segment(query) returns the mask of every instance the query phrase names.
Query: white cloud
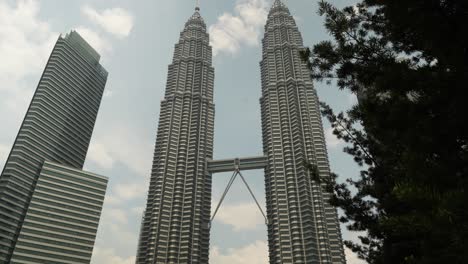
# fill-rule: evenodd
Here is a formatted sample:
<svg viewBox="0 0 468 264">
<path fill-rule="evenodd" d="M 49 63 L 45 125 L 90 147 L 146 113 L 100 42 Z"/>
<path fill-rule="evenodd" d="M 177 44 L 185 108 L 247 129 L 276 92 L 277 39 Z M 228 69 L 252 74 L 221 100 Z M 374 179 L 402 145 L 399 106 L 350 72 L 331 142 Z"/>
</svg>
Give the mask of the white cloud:
<svg viewBox="0 0 468 264">
<path fill-rule="evenodd" d="M 209 32 L 211 37 L 210 44 L 212 44 L 214 56 L 221 52 L 226 52 L 232 54 L 236 54 L 242 45 L 253 46 L 258 46 L 261 30 L 266 21 L 268 4 L 267 0 L 237 0 L 234 14 L 229 13 L 225 13 L 220 16 L 215 24 L 209 27 Z"/>
<path fill-rule="evenodd" d="M 293 15 L 294 20 L 298 23 L 302 22 L 303 18 L 302 20 L 302 17 L 295 15 Z"/>
<path fill-rule="evenodd" d="M 39 20 L 38 16 L 40 8 L 38 1 L 30 0 L 26 0 L 15 1 L 17 6 L 10 6 L 7 1 L 0 0 L 0 57 L 2 61 L 0 64 L 0 79 L 2 84 L 0 90 L 7 89 L 14 89 L 14 83 L 25 77 L 35 74 L 42 69 L 46 62 L 51 49 L 59 34 L 51 31 L 49 23 Z"/>
<path fill-rule="evenodd" d="M 140 207 L 135 207 L 131 209 L 132 213 L 133 213 L 137 215 L 142 215 L 143 211 L 144 211 L 144 207 L 142 206 L 138 206 Z"/>
<path fill-rule="evenodd" d="M 249 203 L 244 203 L 233 205 L 221 205 L 221 206 L 214 220 L 224 224 L 232 226 L 235 231 L 248 230 L 252 230 L 257 229 L 260 225 L 264 225 L 265 221 L 263 216 L 254 202 Z M 211 208 L 215 208 L 214 204 Z"/>
<path fill-rule="evenodd" d="M 147 194 L 147 181 L 129 184 L 122 183 L 118 183 L 110 186 L 110 192 L 106 195 L 104 204 L 107 206 L 116 207 L 120 206 L 130 201 L 145 198 Z M 129 211 L 137 214 L 141 211 L 143 211 L 143 207 L 130 208 Z"/>
<path fill-rule="evenodd" d="M 113 219 L 112 220 L 112 222 L 115 223 L 126 224 L 128 223 L 128 219 L 127 214 L 124 210 L 113 208 L 106 208 L 103 214 L 106 214 L 107 218 Z"/>
<path fill-rule="evenodd" d="M 94 23 L 102 27 L 106 31 L 120 38 L 127 37 L 130 33 L 133 27 L 133 16 L 126 10 L 122 8 L 116 8 L 106 9 L 101 12 L 99 12 L 87 5 L 82 7 L 82 13 L 89 19 Z"/>
<path fill-rule="evenodd" d="M 103 158 L 105 157 L 107 161 L 112 160 L 114 165 L 117 161 L 143 177 L 148 177 L 151 169 L 152 154 L 154 143 L 143 140 L 140 132 L 127 125 L 122 125 L 107 125 L 103 134 L 93 135 L 91 145 L 97 145 L 99 150 L 103 152 Z M 98 165 L 100 164 L 93 159 L 93 162 Z M 101 165 L 105 165 L 105 162 L 101 161 Z M 96 155 L 93 157 L 96 158 L 100 156 Z"/>
<path fill-rule="evenodd" d="M 104 202 L 105 207 L 106 206 L 116 206 L 121 204 L 122 202 L 122 200 L 116 196 L 111 194 L 106 194 Z"/>
<path fill-rule="evenodd" d="M 146 193 L 147 189 L 145 185 L 141 184 L 135 184 L 137 183 L 133 184 L 117 184 L 113 189 L 114 194 L 119 198 L 122 200 L 130 200 L 146 196 Z"/>
<path fill-rule="evenodd" d="M 210 251 L 210 263 L 217 264 L 243 264 L 247 263 L 252 264 L 268 264 L 268 247 L 266 241 L 257 241 L 254 243 L 241 248 L 234 248 L 228 249 L 227 253 L 223 254 L 217 246 L 213 246 Z"/>
<path fill-rule="evenodd" d="M 93 253 L 93 255 L 91 263 L 96 264 L 134 264 L 135 262 L 135 258 L 134 256 L 127 258 L 118 257 L 114 249 L 106 248 L 95 247 Z"/>
<path fill-rule="evenodd" d="M 364 260 L 358 258 L 357 254 L 356 254 L 349 249 L 350 248 L 344 247 L 344 250 L 346 258 L 347 264 L 364 264 L 368 263 Z"/>
<path fill-rule="evenodd" d="M 87 27 L 82 26 L 78 26 L 75 30 L 96 50 L 100 55 L 102 55 L 111 51 L 112 51 L 112 48 L 110 42 L 101 34 Z"/>
<path fill-rule="evenodd" d="M 39 2 L 34 0 L 29 0 L 11 1 L 16 4 L 9 5 L 9 1 L 0 0 L 0 85 L 0 110 L 2 113 L 0 120 L 4 128 L 18 125 L 26 110 L 29 100 L 33 93 L 34 85 L 30 80 L 37 82 L 54 44 L 60 34 L 52 31 L 49 24 L 39 19 L 38 15 L 40 10 Z M 8 135 L 9 131 L 6 129 L 2 131 L 6 137 L 15 137 L 12 135 Z"/>
<path fill-rule="evenodd" d="M 357 96 L 355 94 L 351 93 L 348 96 L 348 103 L 352 106 L 356 105 L 358 102 Z"/>
<path fill-rule="evenodd" d="M 144 183 L 140 183 L 128 184 L 119 183 L 110 187 L 111 189 L 110 193 L 106 195 L 104 204 L 107 206 L 119 206 L 129 201 L 146 197 L 147 193 L 147 185 L 146 180 Z M 138 214 L 138 210 L 143 211 L 143 208 L 137 207 L 139 208 L 133 208 L 130 210 L 134 213 Z"/>
<path fill-rule="evenodd" d="M 10 150 L 9 148 L 5 146 L 0 144 L 0 172 L 1 174 L 1 170 L 2 171 Z"/>
<path fill-rule="evenodd" d="M 114 91 L 109 89 L 106 89 L 104 92 L 103 97 L 108 98 L 113 96 L 114 95 Z"/>
<path fill-rule="evenodd" d="M 128 204 L 129 200 L 125 200 L 121 197 L 113 194 L 111 195 L 107 194 L 105 200 L 95 245 L 95 249 L 91 263 L 99 264 L 130 263 L 134 263 L 134 256 L 137 246 L 139 225 L 141 220 L 141 215 L 136 214 L 136 209 Z M 122 196 L 133 197 L 133 195 L 125 194 Z"/>
<path fill-rule="evenodd" d="M 96 141 L 93 141 L 90 145 L 87 156 L 88 159 L 95 163 L 102 168 L 106 169 L 110 169 L 112 168 L 114 164 L 114 160 L 109 152 L 103 144 Z"/>
<path fill-rule="evenodd" d="M 113 160 L 113 170 L 118 169 L 116 164 L 123 165 L 132 172 L 128 172 L 133 176 L 136 174 L 143 177 L 134 177 L 130 180 L 111 181 L 105 199 L 103 212 L 98 232 L 96 243 L 96 247 L 102 249 L 95 252 L 93 256 L 92 263 L 99 264 L 130 263 L 134 263 L 134 257 L 129 257 L 136 252 L 141 217 L 143 200 L 146 196 L 149 182 L 147 178 L 151 165 L 153 146 L 150 142 L 146 142 L 137 130 L 133 130 L 126 125 L 122 126 L 106 125 L 106 128 L 101 135 L 93 135 L 93 144 L 102 150 L 96 152 L 101 152 L 104 158 L 101 157 L 101 164 L 109 155 L 109 160 Z"/>
<path fill-rule="evenodd" d="M 325 139 L 328 149 L 333 149 L 338 147 L 343 144 L 343 141 L 342 141 L 336 137 L 337 136 L 333 134 L 333 130 L 332 128 L 329 128 L 325 129 Z"/>
<path fill-rule="evenodd" d="M 117 125 L 107 124 L 105 130 L 99 130 L 97 134 L 93 135 L 90 146 L 91 147 L 87 161 L 91 162 L 91 164 L 96 165 L 103 169 L 109 169 L 114 168 L 116 164 L 122 164 L 140 176 L 146 178 L 149 176 L 151 169 L 152 153 L 154 145 L 151 141 L 142 140 L 141 132 L 129 126 L 119 124 Z"/>
<path fill-rule="evenodd" d="M 121 208 L 121 209 L 109 207 L 105 203 L 101 217 L 96 242 L 96 247 L 109 248 L 115 249 L 119 256 L 124 258 L 132 255 L 125 255 L 125 253 L 135 254 L 136 246 L 137 248 L 138 233 L 134 229 L 136 226 L 134 222 L 142 220 L 135 215 L 131 214 L 129 208 Z M 96 261 L 96 263 L 109 263 L 107 262 L 102 262 Z M 93 256 L 94 261 L 97 256 Z"/>
<path fill-rule="evenodd" d="M 0 0 L 0 114 L 0 120 L 2 136 L 2 143 L 7 142 L 8 145 L 12 144 L 17 132 L 16 129 L 20 124 L 36 86 L 53 46 L 59 35 L 59 34 L 51 30 L 50 25 L 39 18 L 40 6 L 39 1 L 33 0 L 26 0 L 10 1 Z M 1 162 L 2 168 L 7 154 L 3 154 L 5 155 Z M 10 152 L 8 147 L 6 152 Z"/>
<path fill-rule="evenodd" d="M 14 138 L 16 131 L 9 131 L 8 128 L 19 126 L 41 75 L 54 45 L 60 34 L 52 30 L 50 24 L 39 17 L 40 11 L 40 1 L 34 0 L 24 0 L 12 1 L 0 0 L 0 56 L 1 60 L 0 67 L 0 110 L 2 114 L 0 117 L 0 121 L 6 129 L 3 129 L 4 137 Z M 89 28 L 82 27 L 78 27 L 79 33 L 94 47 L 101 52 L 110 50 L 110 44 L 98 34 Z"/>
</svg>

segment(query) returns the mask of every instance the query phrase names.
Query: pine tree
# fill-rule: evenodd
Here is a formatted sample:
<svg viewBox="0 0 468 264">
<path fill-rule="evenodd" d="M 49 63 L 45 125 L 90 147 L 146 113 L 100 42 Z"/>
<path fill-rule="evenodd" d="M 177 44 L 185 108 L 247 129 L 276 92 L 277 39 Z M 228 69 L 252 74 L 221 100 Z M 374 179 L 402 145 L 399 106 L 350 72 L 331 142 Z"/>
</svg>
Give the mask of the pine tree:
<svg viewBox="0 0 468 264">
<path fill-rule="evenodd" d="M 320 4 L 319 14 L 325 16 L 325 26 L 333 39 L 319 43 L 303 54 L 308 60 L 313 78 L 319 81 L 336 81 L 339 88 L 349 90 L 358 96 L 358 104 L 344 113 L 335 114 L 330 107 L 322 102 L 322 113 L 331 122 L 335 134 L 351 145 L 345 149 L 362 168 L 359 180 L 350 180 L 345 184 L 335 184 L 335 196 L 331 202 L 344 210 L 344 216 L 340 219 L 350 230 L 367 232 L 367 236 L 362 236 L 359 243 L 347 241 L 346 245 L 371 264 L 420 263 L 468 263 L 468 95 L 468 1 L 444 0 L 365 0 L 357 5 L 340 10 L 323 0 Z M 358 192 L 351 192 L 350 186 L 356 188 Z"/>
</svg>

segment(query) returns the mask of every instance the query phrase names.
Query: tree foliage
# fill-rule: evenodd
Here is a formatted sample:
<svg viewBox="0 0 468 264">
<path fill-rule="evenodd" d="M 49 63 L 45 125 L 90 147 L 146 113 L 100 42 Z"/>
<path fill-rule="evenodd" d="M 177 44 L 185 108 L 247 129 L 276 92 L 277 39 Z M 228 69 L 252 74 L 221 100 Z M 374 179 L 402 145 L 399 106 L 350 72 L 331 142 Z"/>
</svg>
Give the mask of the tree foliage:
<svg viewBox="0 0 468 264">
<path fill-rule="evenodd" d="M 350 144 L 345 149 L 362 168 L 359 180 L 348 180 L 347 184 L 335 185 L 335 196 L 331 201 L 344 210 L 345 216 L 340 219 L 350 230 L 367 232 L 366 236 L 360 237 L 360 243 L 346 242 L 347 246 L 371 264 L 418 263 L 468 263 L 468 109 L 467 105 L 468 71 L 468 1 L 456 0 L 364 0 L 357 5 L 340 10 L 323 0 L 320 4 L 319 14 L 325 17 L 325 26 L 334 40 L 321 42 L 303 54 L 308 60 L 313 78 L 320 81 L 335 80 L 340 89 L 346 89 L 358 95 L 358 104 L 344 113 L 336 114 L 323 102 L 322 113 L 332 123 L 334 134 Z M 356 188 L 357 192 L 350 192 L 350 185 Z"/>
</svg>

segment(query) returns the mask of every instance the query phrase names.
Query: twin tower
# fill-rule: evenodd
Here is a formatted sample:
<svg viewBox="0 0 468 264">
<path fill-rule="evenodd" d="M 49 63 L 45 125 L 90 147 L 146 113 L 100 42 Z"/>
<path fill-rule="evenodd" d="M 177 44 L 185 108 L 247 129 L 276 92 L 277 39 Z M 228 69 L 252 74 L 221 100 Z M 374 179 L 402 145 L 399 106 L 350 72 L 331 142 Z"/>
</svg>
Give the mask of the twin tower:
<svg viewBox="0 0 468 264">
<path fill-rule="evenodd" d="M 266 193 L 269 254 L 270 263 L 321 263 L 345 264 L 345 260 L 336 209 L 327 202 L 332 194 L 326 192 L 323 181 L 317 181 L 305 164 L 314 164 L 321 179 L 329 179 L 330 173 L 317 95 L 312 82 L 309 71 L 301 59 L 299 52 L 303 47 L 302 37 L 287 7 L 279 0 L 275 1 L 268 15 L 263 42 L 263 55 L 261 64 L 262 97 L 260 97 L 264 156 L 258 157 L 213 161 L 214 115 L 215 109 L 213 101 L 214 71 L 212 64 L 212 51 L 205 25 L 198 8 L 186 24 L 175 47 L 173 60 L 169 67 L 165 97 L 162 102 L 147 203 L 142 224 L 136 263 L 208 263 L 212 181 L 212 174 L 216 172 L 264 168 Z"/>
</svg>

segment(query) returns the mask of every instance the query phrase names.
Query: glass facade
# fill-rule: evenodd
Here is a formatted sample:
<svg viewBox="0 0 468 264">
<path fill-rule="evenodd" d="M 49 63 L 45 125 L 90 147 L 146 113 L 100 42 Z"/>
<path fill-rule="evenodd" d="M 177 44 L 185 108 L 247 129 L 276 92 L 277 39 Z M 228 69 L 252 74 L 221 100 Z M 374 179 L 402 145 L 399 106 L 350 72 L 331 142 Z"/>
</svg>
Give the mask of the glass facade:
<svg viewBox="0 0 468 264">
<path fill-rule="evenodd" d="M 67 35 L 59 37 L 50 56 L 4 168 L 0 178 L 0 263 L 9 263 L 16 242 L 42 167 L 45 161 L 49 161 L 77 169 L 82 169 L 85 159 L 107 78 L 107 73 L 99 62 L 99 54 L 77 33 L 73 31 Z"/>
<path fill-rule="evenodd" d="M 90 262 L 107 185 L 108 178 L 50 162 L 44 162 L 30 203 L 11 259 L 11 263 L 86 263 Z"/>
</svg>

